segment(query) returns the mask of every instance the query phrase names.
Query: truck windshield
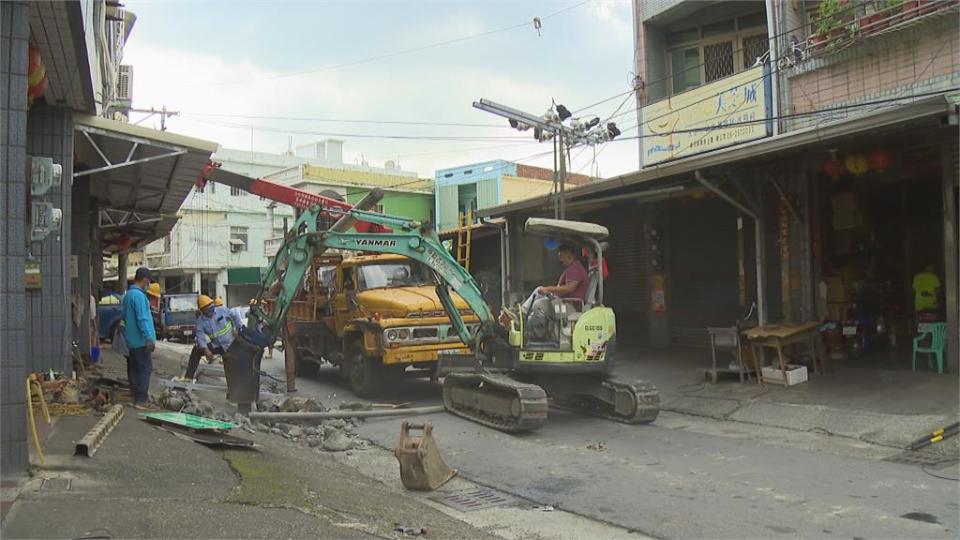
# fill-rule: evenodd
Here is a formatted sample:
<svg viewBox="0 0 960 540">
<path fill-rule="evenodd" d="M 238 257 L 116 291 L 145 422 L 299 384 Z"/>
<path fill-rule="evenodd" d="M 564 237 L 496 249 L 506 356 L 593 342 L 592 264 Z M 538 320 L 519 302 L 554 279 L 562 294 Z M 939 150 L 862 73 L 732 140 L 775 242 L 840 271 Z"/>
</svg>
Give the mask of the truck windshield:
<svg viewBox="0 0 960 540">
<path fill-rule="evenodd" d="M 395 263 L 372 264 L 359 267 L 359 288 L 363 290 L 377 288 L 399 287 L 428 285 L 432 282 L 426 269 L 423 265 L 413 262 L 399 262 Z"/>
<path fill-rule="evenodd" d="M 169 311 L 192 311 L 196 310 L 196 296 L 172 296 L 167 299 Z"/>
</svg>

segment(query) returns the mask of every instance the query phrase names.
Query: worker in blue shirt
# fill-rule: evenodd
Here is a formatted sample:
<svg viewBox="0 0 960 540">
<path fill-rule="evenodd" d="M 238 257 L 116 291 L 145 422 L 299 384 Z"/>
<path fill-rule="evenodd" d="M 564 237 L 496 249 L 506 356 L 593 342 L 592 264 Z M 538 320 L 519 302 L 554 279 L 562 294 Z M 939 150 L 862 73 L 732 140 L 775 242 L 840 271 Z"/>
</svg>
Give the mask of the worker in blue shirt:
<svg viewBox="0 0 960 540">
<path fill-rule="evenodd" d="M 191 352 L 186 372 L 178 380 L 183 381 L 191 381 L 195 379 L 201 356 L 212 362 L 215 354 L 223 354 L 234 341 L 243 323 L 236 312 L 223 306 L 215 306 L 215 300 L 206 295 L 199 295 L 197 302 L 197 306 L 201 313 L 196 322 L 196 343 Z"/>
<path fill-rule="evenodd" d="M 150 273 L 148 268 L 142 266 L 136 270 L 134 282 L 123 297 L 122 310 L 124 325 L 124 336 L 129 352 L 127 359 L 128 377 L 135 408 L 143 410 L 149 408 L 149 387 L 152 370 L 152 354 L 156 346 L 156 335 L 149 301 L 146 291 L 150 283 Z"/>
</svg>

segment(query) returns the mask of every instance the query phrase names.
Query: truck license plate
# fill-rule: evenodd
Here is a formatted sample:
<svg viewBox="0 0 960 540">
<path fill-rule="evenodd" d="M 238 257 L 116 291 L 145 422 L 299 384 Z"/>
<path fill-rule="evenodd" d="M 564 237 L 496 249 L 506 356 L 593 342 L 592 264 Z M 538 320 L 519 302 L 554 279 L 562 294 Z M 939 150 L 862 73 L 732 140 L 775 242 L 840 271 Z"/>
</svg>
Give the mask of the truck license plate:
<svg viewBox="0 0 960 540">
<path fill-rule="evenodd" d="M 447 356 L 464 354 L 463 350 L 457 349 L 442 349 L 437 352 L 438 356 Z"/>
<path fill-rule="evenodd" d="M 844 326 L 842 332 L 843 336 L 849 336 L 856 335 L 857 333 L 857 327 L 855 326 Z"/>
</svg>

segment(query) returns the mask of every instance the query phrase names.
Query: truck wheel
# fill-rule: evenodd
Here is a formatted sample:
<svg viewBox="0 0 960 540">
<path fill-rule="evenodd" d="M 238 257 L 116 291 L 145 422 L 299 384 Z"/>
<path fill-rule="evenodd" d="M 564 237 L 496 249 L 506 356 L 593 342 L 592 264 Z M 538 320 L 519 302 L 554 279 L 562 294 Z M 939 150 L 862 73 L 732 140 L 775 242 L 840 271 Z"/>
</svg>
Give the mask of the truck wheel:
<svg viewBox="0 0 960 540">
<path fill-rule="evenodd" d="M 351 348 L 348 354 L 349 378 L 352 391 L 358 396 L 366 398 L 372 397 L 376 394 L 380 387 L 381 379 L 381 367 L 379 358 L 375 358 L 368 357 L 364 354 L 360 343 L 356 343 Z"/>
</svg>

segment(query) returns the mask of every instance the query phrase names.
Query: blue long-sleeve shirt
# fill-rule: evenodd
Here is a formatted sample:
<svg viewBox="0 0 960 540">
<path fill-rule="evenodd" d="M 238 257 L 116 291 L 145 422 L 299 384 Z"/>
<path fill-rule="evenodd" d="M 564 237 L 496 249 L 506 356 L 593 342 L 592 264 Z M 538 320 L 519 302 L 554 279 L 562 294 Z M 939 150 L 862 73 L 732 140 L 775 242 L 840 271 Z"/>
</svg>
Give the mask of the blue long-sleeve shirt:
<svg viewBox="0 0 960 540">
<path fill-rule="evenodd" d="M 196 321 L 196 343 L 201 349 L 205 348 L 211 343 L 218 345 L 225 350 L 231 345 L 235 338 L 235 334 L 243 326 L 243 322 L 235 310 L 229 309 L 221 306 L 215 308 L 211 318 L 201 315 Z"/>
<path fill-rule="evenodd" d="M 124 322 L 124 336 L 129 349 L 145 347 L 148 341 L 156 342 L 156 335 L 151 311 L 146 293 L 138 285 L 132 284 L 123 298 L 122 310 Z"/>
</svg>

